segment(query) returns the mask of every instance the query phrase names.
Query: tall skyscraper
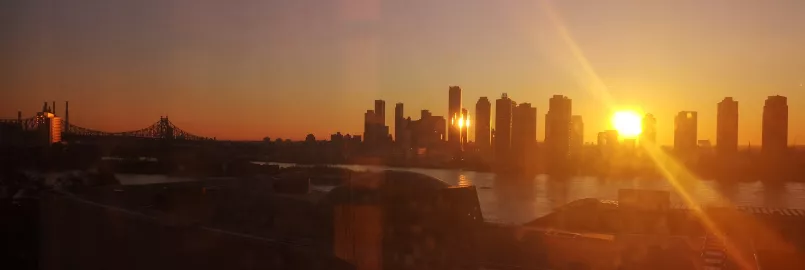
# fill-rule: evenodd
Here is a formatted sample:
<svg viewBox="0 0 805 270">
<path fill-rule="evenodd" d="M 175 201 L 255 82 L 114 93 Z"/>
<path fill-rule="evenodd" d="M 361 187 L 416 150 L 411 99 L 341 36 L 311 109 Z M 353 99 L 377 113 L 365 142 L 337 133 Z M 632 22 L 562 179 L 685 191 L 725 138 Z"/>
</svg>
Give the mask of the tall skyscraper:
<svg viewBox="0 0 805 270">
<path fill-rule="evenodd" d="M 726 97 L 717 105 L 717 125 L 716 150 L 719 155 L 727 155 L 737 153 L 738 143 L 738 121 L 739 117 L 738 108 L 738 102 L 731 97 Z"/>
<path fill-rule="evenodd" d="M 381 100 L 375 100 L 375 110 L 366 110 L 364 122 L 364 142 L 370 145 L 375 146 L 381 143 L 387 142 L 389 139 L 389 127 L 385 125 L 385 101 Z"/>
<path fill-rule="evenodd" d="M 560 170 L 564 170 L 567 161 L 569 157 L 571 123 L 572 109 L 572 100 L 565 96 L 559 95 L 554 95 L 549 102 L 549 110 L 546 116 L 546 132 L 545 141 L 548 151 L 548 159 L 552 164 L 550 165 L 551 169 Z"/>
<path fill-rule="evenodd" d="M 376 128 L 376 120 L 377 118 L 374 110 L 367 110 L 364 115 L 364 141 L 367 143 L 374 143 L 374 139 L 376 138 L 375 132 Z"/>
<path fill-rule="evenodd" d="M 483 152 L 488 152 L 491 143 L 490 139 L 491 119 L 491 104 L 487 97 L 480 97 L 476 104 L 476 111 L 473 124 L 475 128 L 475 142 L 479 149 Z"/>
<path fill-rule="evenodd" d="M 513 161 L 520 169 L 525 169 L 531 167 L 534 161 L 533 157 L 536 150 L 537 120 L 537 109 L 532 107 L 530 103 L 522 103 L 514 108 L 512 116 L 511 135 L 511 149 Z"/>
<path fill-rule="evenodd" d="M 675 119 L 674 144 L 674 148 L 677 152 L 684 153 L 694 153 L 697 148 L 697 112 L 689 111 L 683 111 L 678 113 Z"/>
<path fill-rule="evenodd" d="M 571 156 L 577 156 L 581 153 L 584 142 L 584 126 L 583 119 L 581 115 L 571 115 L 570 147 Z"/>
<path fill-rule="evenodd" d="M 500 163 L 504 163 L 510 158 L 511 136 L 513 105 L 514 102 L 504 93 L 501 98 L 496 100 L 496 113 L 495 117 L 496 121 L 495 125 L 494 148 L 494 154 L 496 162 Z"/>
<path fill-rule="evenodd" d="M 788 110 L 787 99 L 786 97 L 777 95 L 778 96 L 770 96 L 766 99 L 763 112 L 762 135 L 762 152 L 766 154 L 774 154 L 772 155 L 782 154 L 786 152 L 788 145 Z"/>
<path fill-rule="evenodd" d="M 461 133 L 458 122 L 461 117 L 462 101 L 462 89 L 458 86 L 449 86 L 449 98 L 448 115 L 447 120 L 449 121 L 448 134 L 448 142 L 455 147 L 460 147 Z"/>
<path fill-rule="evenodd" d="M 642 132 L 640 136 L 640 141 L 641 145 L 645 145 L 647 142 L 652 144 L 656 143 L 656 137 L 657 133 L 656 128 L 656 120 L 653 114 L 646 114 L 642 120 Z"/>
<path fill-rule="evenodd" d="M 377 119 L 381 125 L 385 125 L 385 101 L 383 100 L 375 100 L 375 107 L 374 112 L 377 118 Z"/>
<path fill-rule="evenodd" d="M 395 141 L 402 144 L 405 140 L 406 135 L 406 120 L 404 116 L 404 103 L 396 103 L 395 108 L 395 124 L 394 122 L 395 130 Z"/>
</svg>

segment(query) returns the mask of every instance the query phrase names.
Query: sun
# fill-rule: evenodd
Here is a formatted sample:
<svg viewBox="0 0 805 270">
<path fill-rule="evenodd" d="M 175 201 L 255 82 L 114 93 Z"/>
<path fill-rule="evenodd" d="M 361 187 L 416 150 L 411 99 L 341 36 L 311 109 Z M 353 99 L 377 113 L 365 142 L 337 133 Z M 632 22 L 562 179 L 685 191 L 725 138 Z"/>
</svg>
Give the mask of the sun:
<svg viewBox="0 0 805 270">
<path fill-rule="evenodd" d="M 633 111 L 619 111 L 614 113 L 611 120 L 614 127 L 618 132 L 619 136 L 626 138 L 632 138 L 636 137 L 642 133 L 642 122 L 641 118 L 639 114 Z"/>
</svg>

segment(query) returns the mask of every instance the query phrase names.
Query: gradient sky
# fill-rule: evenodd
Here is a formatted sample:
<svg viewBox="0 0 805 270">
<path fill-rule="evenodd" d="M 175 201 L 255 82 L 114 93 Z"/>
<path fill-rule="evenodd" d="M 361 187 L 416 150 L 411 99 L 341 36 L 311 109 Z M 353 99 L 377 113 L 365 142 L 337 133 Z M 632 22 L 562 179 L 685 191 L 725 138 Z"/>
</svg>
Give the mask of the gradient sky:
<svg viewBox="0 0 805 270">
<path fill-rule="evenodd" d="M 671 144 L 674 114 L 682 109 L 699 111 L 699 138 L 715 140 L 716 103 L 728 95 L 740 101 L 740 143 L 760 144 L 761 110 L 766 96 L 778 94 L 789 97 L 791 143 L 805 137 L 805 1 L 696 1 L 617 1 L 367 0 L 185 1 L 151 0 L 124 1 L 116 0 L 12 0 L 0 2 L 0 118 L 14 118 L 19 109 L 28 117 L 41 107 L 43 101 L 57 100 L 60 112 L 66 99 L 71 102 L 71 122 L 79 126 L 109 131 L 124 131 L 149 126 L 164 114 L 183 129 L 199 135 L 238 140 L 259 139 L 264 136 L 301 139 L 309 132 L 322 139 L 337 131 L 362 134 L 363 114 L 378 97 L 387 101 L 387 124 L 393 121 L 393 103 L 405 102 L 406 114 L 417 120 L 420 109 L 430 109 L 435 115 L 446 115 L 448 85 L 460 85 L 464 90 L 464 104 L 473 115 L 476 100 L 482 95 L 496 100 L 504 91 L 517 102 L 529 102 L 538 108 L 539 141 L 544 139 L 544 117 L 551 94 L 564 94 L 573 99 L 574 113 L 585 117 L 585 141 L 594 141 L 596 132 L 607 129 L 610 112 L 626 107 L 656 114 L 660 143 Z"/>
</svg>

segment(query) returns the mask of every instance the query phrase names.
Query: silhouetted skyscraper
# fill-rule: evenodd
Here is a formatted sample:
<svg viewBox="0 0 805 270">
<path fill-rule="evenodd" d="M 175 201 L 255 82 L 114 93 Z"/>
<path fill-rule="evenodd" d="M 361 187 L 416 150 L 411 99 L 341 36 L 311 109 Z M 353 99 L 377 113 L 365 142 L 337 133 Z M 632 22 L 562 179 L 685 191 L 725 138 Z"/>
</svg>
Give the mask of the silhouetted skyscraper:
<svg viewBox="0 0 805 270">
<path fill-rule="evenodd" d="M 460 143 L 461 137 L 458 122 L 461 117 L 462 101 L 462 89 L 458 86 L 449 86 L 449 99 L 448 114 L 447 119 L 449 122 L 448 132 L 447 135 L 449 143 L 455 147 L 460 147 Z"/>
<path fill-rule="evenodd" d="M 678 113 L 675 119 L 674 148 L 677 152 L 684 153 L 694 153 L 697 148 L 697 112 L 689 111 L 683 111 Z"/>
<path fill-rule="evenodd" d="M 570 125 L 572 113 L 572 100 L 565 96 L 559 95 L 554 95 L 549 102 L 549 110 L 546 116 L 546 132 L 545 143 L 548 149 L 547 158 L 552 163 L 549 167 L 553 170 L 562 170 L 566 169 L 567 162 L 569 155 L 571 126 Z"/>
<path fill-rule="evenodd" d="M 571 156 L 578 156 L 581 152 L 584 142 L 584 126 L 583 119 L 581 115 L 571 115 L 570 147 Z"/>
<path fill-rule="evenodd" d="M 402 142 L 403 140 L 406 127 L 405 126 L 404 107 L 404 103 L 395 103 L 395 120 L 394 124 L 395 128 L 395 138 L 394 138 L 396 142 Z"/>
<path fill-rule="evenodd" d="M 427 110 L 422 110 L 420 119 L 415 121 L 410 121 L 408 124 L 408 130 L 410 131 L 411 143 L 412 146 L 420 148 L 429 148 L 438 146 L 443 142 L 445 135 L 446 122 L 443 116 L 434 116 Z"/>
<path fill-rule="evenodd" d="M 725 97 L 719 104 L 718 102 L 717 123 L 716 150 L 719 155 L 728 155 L 737 152 L 738 144 L 738 121 L 739 117 L 738 108 L 738 102 L 731 97 Z"/>
<path fill-rule="evenodd" d="M 514 109 L 512 117 L 511 136 L 511 147 L 513 162 L 521 169 L 526 169 L 533 166 L 533 157 L 535 152 L 537 128 L 537 108 L 531 107 L 531 103 L 522 103 Z"/>
<path fill-rule="evenodd" d="M 364 141 L 368 143 L 374 142 L 372 140 L 377 136 L 374 136 L 375 126 L 377 122 L 376 121 L 377 118 L 374 110 L 367 110 L 364 115 Z"/>
<path fill-rule="evenodd" d="M 607 131 L 599 132 L 598 135 L 598 139 L 597 137 L 598 144 L 599 146 L 606 145 L 617 145 L 619 142 L 619 134 L 617 130 L 605 130 Z"/>
<path fill-rule="evenodd" d="M 344 135 L 339 132 L 335 133 L 337 134 L 331 134 L 330 137 L 330 141 L 334 143 L 342 143 L 344 139 Z"/>
<path fill-rule="evenodd" d="M 788 146 L 788 110 L 787 99 L 786 97 L 777 95 L 778 96 L 770 96 L 766 99 L 763 112 L 762 135 L 762 152 L 765 154 L 769 154 L 776 155 L 785 153 Z"/>
<path fill-rule="evenodd" d="M 496 121 L 495 125 L 494 152 L 496 162 L 503 163 L 507 161 L 510 157 L 511 137 L 512 120 L 513 106 L 514 102 L 504 93 L 501 98 L 496 100 L 496 113 L 495 117 Z"/>
<path fill-rule="evenodd" d="M 657 133 L 656 128 L 656 121 L 655 117 L 651 114 L 646 114 L 642 120 L 642 132 L 640 136 L 640 141 L 641 145 L 648 143 L 656 143 L 656 137 Z"/>
<path fill-rule="evenodd" d="M 379 124 L 384 125 L 385 125 L 385 101 L 383 100 L 375 100 L 375 107 L 374 112 L 377 118 Z"/>
<path fill-rule="evenodd" d="M 375 110 L 369 110 L 365 113 L 364 134 L 364 142 L 372 146 L 376 146 L 389 141 L 389 128 L 385 124 L 385 102 L 382 100 L 375 100 Z"/>
<path fill-rule="evenodd" d="M 598 133 L 597 141 L 597 145 L 602 157 L 607 160 L 613 157 L 617 151 L 619 147 L 619 134 L 617 130 L 606 130 Z"/>
<path fill-rule="evenodd" d="M 476 112 L 474 122 L 473 124 L 475 128 L 475 142 L 479 149 L 483 152 L 487 152 L 490 148 L 491 141 L 490 140 L 491 118 L 491 104 L 487 97 L 480 97 L 476 104 Z"/>
</svg>

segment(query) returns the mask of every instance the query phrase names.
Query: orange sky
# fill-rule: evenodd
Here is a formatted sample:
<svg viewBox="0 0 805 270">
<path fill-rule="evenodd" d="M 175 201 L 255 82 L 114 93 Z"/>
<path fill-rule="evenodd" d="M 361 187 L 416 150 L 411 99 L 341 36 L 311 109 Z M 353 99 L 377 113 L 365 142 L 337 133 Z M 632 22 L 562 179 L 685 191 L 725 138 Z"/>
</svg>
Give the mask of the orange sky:
<svg viewBox="0 0 805 270">
<path fill-rule="evenodd" d="M 265 136 L 300 139 L 310 132 L 323 139 L 333 132 L 362 133 L 363 114 L 378 98 L 386 100 L 387 124 L 393 121 L 393 103 L 404 102 L 407 114 L 417 120 L 420 109 L 429 109 L 436 115 L 446 115 L 448 85 L 460 85 L 464 90 L 464 105 L 474 114 L 474 104 L 481 95 L 496 100 L 504 91 L 517 102 L 529 102 L 538 108 L 538 140 L 544 139 L 544 118 L 550 96 L 561 93 L 573 99 L 574 113 L 585 117 L 585 141 L 594 141 L 596 133 L 608 128 L 610 112 L 625 107 L 655 114 L 658 121 L 658 140 L 666 145 L 672 143 L 673 117 L 679 110 L 699 111 L 699 138 L 715 140 L 716 103 L 730 95 L 740 102 L 740 143 L 759 144 L 762 107 L 765 97 L 777 94 L 789 96 L 791 144 L 805 135 L 805 86 L 805 2 L 799 1 L 546 1 L 422 0 L 400 1 L 363 0 L 245 1 L 239 5 L 218 1 L 93 1 L 71 2 L 35 0 L 0 2 L 0 75 L 0 118 L 14 118 L 18 109 L 29 117 L 46 101 L 71 102 L 71 122 L 84 127 L 109 131 L 124 131 L 146 127 L 166 115 L 181 128 L 199 135 L 223 139 L 256 140 Z"/>
</svg>

